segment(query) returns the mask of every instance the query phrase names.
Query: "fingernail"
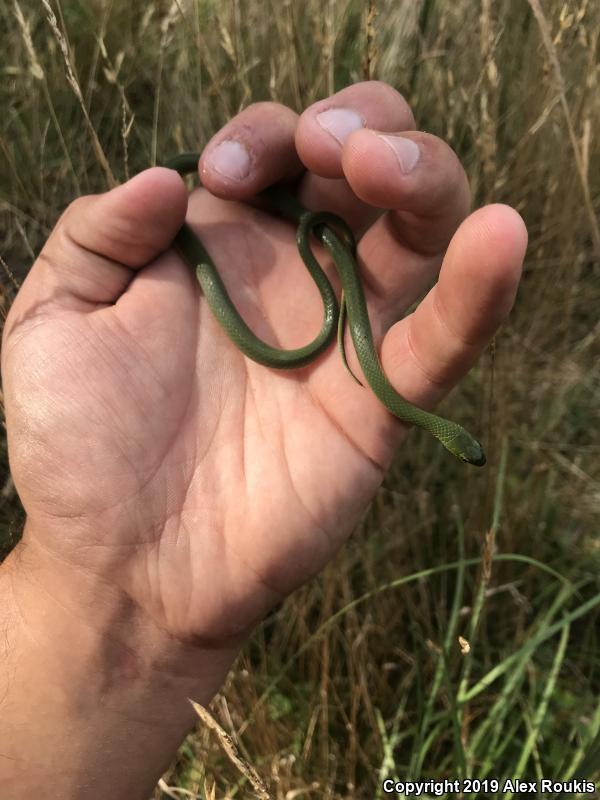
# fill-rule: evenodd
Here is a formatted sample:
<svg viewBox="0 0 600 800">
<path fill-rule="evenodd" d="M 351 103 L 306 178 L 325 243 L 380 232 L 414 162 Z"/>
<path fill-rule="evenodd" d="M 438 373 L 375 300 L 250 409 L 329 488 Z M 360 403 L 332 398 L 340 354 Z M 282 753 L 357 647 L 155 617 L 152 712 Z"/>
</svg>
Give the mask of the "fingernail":
<svg viewBox="0 0 600 800">
<path fill-rule="evenodd" d="M 248 152 L 242 143 L 236 140 L 224 140 L 214 148 L 205 161 L 205 166 L 216 171 L 221 175 L 231 180 L 240 181 L 249 174 L 251 165 L 251 160 Z"/>
<path fill-rule="evenodd" d="M 355 130 L 362 128 L 365 124 L 365 120 L 356 112 L 352 110 L 343 108 L 332 108 L 317 114 L 316 119 L 320 126 L 329 133 L 337 140 L 339 144 L 342 144 L 349 134 Z"/>
<path fill-rule="evenodd" d="M 408 174 L 414 169 L 420 158 L 420 148 L 414 141 L 404 137 L 398 136 L 378 135 L 391 149 L 394 153 L 404 174 Z"/>
</svg>

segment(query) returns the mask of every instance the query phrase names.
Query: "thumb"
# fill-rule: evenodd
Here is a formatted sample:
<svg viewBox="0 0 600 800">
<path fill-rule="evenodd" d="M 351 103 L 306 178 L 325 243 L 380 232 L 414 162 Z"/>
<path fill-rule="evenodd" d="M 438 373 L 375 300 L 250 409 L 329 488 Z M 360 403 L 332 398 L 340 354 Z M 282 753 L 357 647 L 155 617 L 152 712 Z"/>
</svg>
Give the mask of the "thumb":
<svg viewBox="0 0 600 800">
<path fill-rule="evenodd" d="M 48 303 L 87 311 L 93 305 L 115 302 L 132 280 L 132 271 L 144 266 L 167 248 L 184 221 L 187 207 L 187 190 L 182 179 L 174 170 L 156 167 L 144 171 L 125 183 L 103 194 L 80 197 L 71 203 L 57 223 L 21 289 L 21 302 L 30 307 Z"/>
</svg>

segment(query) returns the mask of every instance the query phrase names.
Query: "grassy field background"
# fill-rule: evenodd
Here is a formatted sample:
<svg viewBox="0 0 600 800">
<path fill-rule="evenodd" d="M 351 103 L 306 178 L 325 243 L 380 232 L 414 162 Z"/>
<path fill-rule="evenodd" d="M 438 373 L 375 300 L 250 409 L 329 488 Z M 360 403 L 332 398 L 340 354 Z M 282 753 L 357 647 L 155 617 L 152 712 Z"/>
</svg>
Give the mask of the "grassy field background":
<svg viewBox="0 0 600 800">
<path fill-rule="evenodd" d="M 415 432 L 399 455 L 358 530 L 331 566 L 268 618 L 245 649 L 210 711 L 277 798 L 382 798 L 381 778 L 600 778 L 600 538 L 600 316 L 600 66 L 600 4 L 582 0 L 508 0 L 263 1 L 7 0 L 0 6 L 0 308 L 4 317 L 23 277 L 63 208 L 80 193 L 97 192 L 176 151 L 200 148 L 229 117 L 253 101 L 271 99 L 298 109 L 349 84 L 372 76 L 389 82 L 411 102 L 419 127 L 446 138 L 464 160 L 476 205 L 498 200 L 515 206 L 525 219 L 531 238 L 515 311 L 475 370 L 442 406 L 444 414 L 481 433 L 490 463 L 480 472 L 456 463 L 430 438 Z M 227 756 L 214 732 L 199 724 L 153 797 L 251 797 L 247 776 Z M 0 540 L 5 554 L 18 538 L 24 516 L 9 475 L 3 435 L 0 495 Z M 482 790 L 470 797 L 510 797 Z"/>
</svg>

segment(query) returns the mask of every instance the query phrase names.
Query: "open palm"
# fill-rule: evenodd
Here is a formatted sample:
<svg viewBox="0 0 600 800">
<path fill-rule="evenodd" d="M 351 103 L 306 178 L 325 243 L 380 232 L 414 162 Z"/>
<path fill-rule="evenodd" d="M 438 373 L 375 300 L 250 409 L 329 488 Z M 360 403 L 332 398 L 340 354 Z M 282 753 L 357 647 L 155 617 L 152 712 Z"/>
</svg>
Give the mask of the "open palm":
<svg viewBox="0 0 600 800">
<path fill-rule="evenodd" d="M 338 212 L 362 235 L 359 253 L 374 331 L 392 326 L 382 343 L 382 362 L 394 386 L 410 401 L 431 407 L 470 367 L 513 304 L 526 238 L 519 216 L 506 206 L 489 206 L 467 218 L 469 198 L 465 175 L 452 151 L 437 138 L 416 131 L 405 101 L 384 83 L 358 84 L 310 107 L 300 118 L 281 105 L 257 104 L 238 115 L 206 146 L 200 167 L 204 186 L 189 197 L 177 174 L 157 168 L 104 195 L 79 199 L 66 211 L 23 286 L 7 320 L 2 349 L 11 468 L 28 517 L 26 538 L 58 559 L 115 584 L 174 636 L 219 639 L 242 633 L 280 599 L 320 569 L 343 542 L 376 489 L 405 430 L 372 395 L 349 378 L 334 347 L 305 369 L 282 373 L 247 360 L 226 337 L 211 314 L 191 270 L 168 246 L 185 215 L 205 243 L 244 318 L 261 338 L 288 349 L 309 342 L 320 328 L 322 308 L 316 291 L 298 256 L 293 227 L 241 201 L 275 181 L 296 178 L 303 205 Z M 396 322 L 436 275 L 449 242 L 439 281 L 413 315 Z M 222 143 L 235 175 L 227 178 L 215 153 Z M 416 145 L 394 149 L 393 133 Z M 252 153 L 248 170 L 240 145 Z M 383 140 L 374 130 L 393 135 Z"/>
</svg>

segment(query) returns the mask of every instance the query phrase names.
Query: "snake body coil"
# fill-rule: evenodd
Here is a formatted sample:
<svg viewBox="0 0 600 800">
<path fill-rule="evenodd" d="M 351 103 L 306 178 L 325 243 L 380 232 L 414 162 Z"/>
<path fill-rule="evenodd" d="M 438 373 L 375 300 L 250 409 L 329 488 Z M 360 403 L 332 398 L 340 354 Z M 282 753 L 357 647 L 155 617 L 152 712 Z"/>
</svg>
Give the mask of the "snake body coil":
<svg viewBox="0 0 600 800">
<path fill-rule="evenodd" d="M 357 356 L 365 378 L 375 395 L 392 414 L 401 420 L 426 430 L 439 440 L 455 457 L 477 466 L 483 466 L 486 460 L 481 444 L 461 426 L 410 404 L 396 392 L 385 375 L 374 343 L 364 294 L 355 258 L 355 244 L 352 232 L 344 220 L 329 212 L 313 212 L 306 209 L 294 197 L 278 187 L 270 187 L 259 196 L 266 200 L 270 210 L 297 225 L 297 242 L 300 255 L 319 290 L 324 306 L 323 324 L 317 336 L 306 346 L 293 350 L 284 350 L 266 344 L 250 330 L 233 304 L 210 256 L 188 225 L 184 223 L 174 241 L 174 245 L 196 274 L 212 312 L 236 347 L 252 360 L 272 368 L 298 368 L 316 359 L 331 343 L 338 325 L 338 342 L 344 363 L 348 369 L 343 344 L 343 326 L 346 319 Z M 332 256 L 342 284 L 342 299 L 339 307 L 333 288 L 310 248 L 311 233 L 323 244 Z M 164 165 L 184 175 L 196 171 L 200 153 L 184 153 L 167 161 Z"/>
</svg>

